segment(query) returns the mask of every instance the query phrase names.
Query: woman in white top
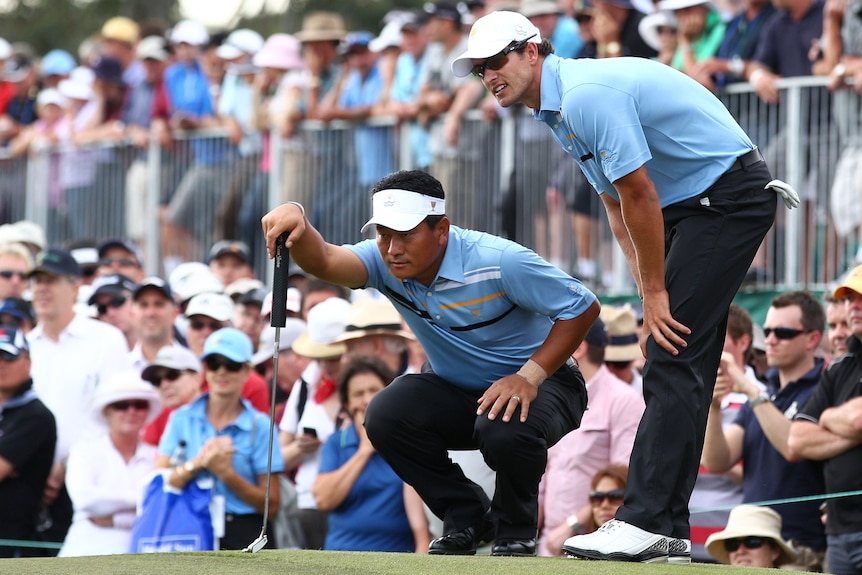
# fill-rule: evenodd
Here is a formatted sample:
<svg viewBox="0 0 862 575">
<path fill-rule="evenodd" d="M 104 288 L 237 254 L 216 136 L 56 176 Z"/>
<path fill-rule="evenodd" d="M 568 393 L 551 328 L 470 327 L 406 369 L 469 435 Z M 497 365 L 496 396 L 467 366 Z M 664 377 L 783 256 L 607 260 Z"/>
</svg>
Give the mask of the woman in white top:
<svg viewBox="0 0 862 575">
<path fill-rule="evenodd" d="M 156 448 L 141 442 L 140 435 L 142 428 L 159 414 L 161 405 L 157 391 L 148 383 L 141 380 L 138 372 L 122 372 L 113 376 L 99 387 L 94 397 L 92 408 L 93 415 L 108 427 L 96 439 L 78 442 L 71 447 L 67 465 L 66 485 L 74 507 L 73 521 L 59 554 L 60 557 L 91 555 L 119 554 L 128 552 L 137 503 L 144 480 L 154 468 Z"/>
</svg>

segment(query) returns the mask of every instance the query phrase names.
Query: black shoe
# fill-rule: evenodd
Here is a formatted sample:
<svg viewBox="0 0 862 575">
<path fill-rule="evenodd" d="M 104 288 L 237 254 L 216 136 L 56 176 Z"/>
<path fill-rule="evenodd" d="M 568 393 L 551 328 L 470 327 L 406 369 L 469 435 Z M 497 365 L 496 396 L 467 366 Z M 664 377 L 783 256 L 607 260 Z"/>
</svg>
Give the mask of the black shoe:
<svg viewBox="0 0 862 575">
<path fill-rule="evenodd" d="M 536 543 L 536 539 L 515 539 L 511 540 L 503 540 L 498 542 L 492 547 L 491 556 L 523 556 L 528 557 L 535 556 L 537 552 Z"/>
<path fill-rule="evenodd" d="M 442 536 L 433 540 L 429 546 L 429 554 L 454 555 L 474 555 L 478 547 L 493 540 L 493 525 L 489 519 L 485 518 L 479 528 L 471 527 Z"/>
</svg>

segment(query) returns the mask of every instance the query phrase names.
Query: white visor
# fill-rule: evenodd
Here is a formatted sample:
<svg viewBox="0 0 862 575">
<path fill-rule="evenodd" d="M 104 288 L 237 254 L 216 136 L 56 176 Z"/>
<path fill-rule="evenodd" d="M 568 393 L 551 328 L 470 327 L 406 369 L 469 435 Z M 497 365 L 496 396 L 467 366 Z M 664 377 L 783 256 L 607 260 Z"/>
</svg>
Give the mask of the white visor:
<svg viewBox="0 0 862 575">
<path fill-rule="evenodd" d="M 410 191 L 397 189 L 386 189 L 375 193 L 372 197 L 373 216 L 361 229 L 363 233 L 372 226 L 379 225 L 397 231 L 402 232 L 411 230 L 420 224 L 429 215 L 445 215 L 445 200 Z"/>
</svg>

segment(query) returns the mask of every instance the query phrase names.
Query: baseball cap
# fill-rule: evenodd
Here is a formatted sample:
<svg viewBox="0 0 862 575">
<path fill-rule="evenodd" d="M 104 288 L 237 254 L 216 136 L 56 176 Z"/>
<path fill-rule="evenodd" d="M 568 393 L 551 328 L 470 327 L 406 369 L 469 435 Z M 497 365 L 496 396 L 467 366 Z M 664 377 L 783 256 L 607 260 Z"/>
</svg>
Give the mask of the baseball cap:
<svg viewBox="0 0 862 575">
<path fill-rule="evenodd" d="M 429 2 L 423 5 L 424 12 L 430 16 L 450 20 L 461 23 L 462 15 L 456 4 L 448 2 L 439 2 L 433 3 Z"/>
<path fill-rule="evenodd" d="M 95 279 L 92 285 L 92 291 L 90 296 L 87 301 L 88 305 L 95 305 L 97 301 L 98 296 L 106 294 L 117 296 L 122 295 L 126 292 L 134 293 L 137 288 L 137 284 L 123 274 L 109 274 Z"/>
<path fill-rule="evenodd" d="M 32 68 L 32 62 L 30 58 L 24 54 L 18 53 L 14 53 L 7 61 L 3 71 L 3 77 L 6 81 L 14 83 L 20 82 L 25 79 Z"/>
<path fill-rule="evenodd" d="M 289 287 L 287 290 L 285 303 L 286 311 L 291 313 L 298 314 L 301 310 L 301 293 L 296 287 Z M 266 294 L 266 295 L 261 306 L 260 316 L 263 317 L 270 315 L 272 311 L 272 303 L 273 295 L 271 291 Z"/>
<path fill-rule="evenodd" d="M 203 351 L 202 360 L 211 355 L 221 355 L 233 361 L 240 363 L 250 362 L 253 356 L 253 349 L 251 340 L 245 333 L 235 328 L 229 327 L 225 327 L 214 332 L 206 339 Z"/>
<path fill-rule="evenodd" d="M 161 348 L 154 359 L 141 373 L 141 378 L 146 381 L 150 381 L 150 377 L 159 367 L 163 368 L 174 369 L 180 371 L 190 371 L 201 372 L 200 360 L 187 348 L 176 345 L 170 345 Z"/>
<path fill-rule="evenodd" d="M 365 50 L 369 49 L 369 45 L 375 37 L 370 32 L 364 31 L 349 32 L 339 46 L 338 51 L 341 55 L 345 55 L 351 53 L 357 48 Z"/>
<path fill-rule="evenodd" d="M 0 304 L 0 316 L 4 315 L 4 314 L 12 316 L 20 320 L 24 320 L 35 321 L 36 319 L 32 305 L 28 300 L 21 298 L 11 297 L 3 300 Z"/>
<path fill-rule="evenodd" d="M 291 349 L 295 340 L 306 331 L 307 327 L 305 322 L 297 318 L 287 318 L 285 321 L 285 326 L 280 328 L 279 341 L 279 352 L 285 351 Z M 275 328 L 268 327 L 262 332 L 258 350 L 254 355 L 252 359 L 252 364 L 256 366 L 264 362 L 268 359 L 272 359 L 274 355 L 275 339 Z"/>
<path fill-rule="evenodd" d="M 234 281 L 225 288 L 223 291 L 235 301 L 240 301 L 245 294 L 258 289 L 263 290 L 264 296 L 266 292 L 265 285 L 261 281 L 255 278 L 248 278 L 244 277 Z M 261 303 L 263 297 L 261 295 Z"/>
<path fill-rule="evenodd" d="M 150 276 L 143 279 L 133 292 L 133 300 L 137 300 L 141 293 L 147 289 L 154 289 L 159 291 L 169 300 L 173 301 L 173 296 L 172 291 L 168 283 L 163 279 L 157 276 Z"/>
<path fill-rule="evenodd" d="M 185 316 L 190 317 L 196 315 L 203 315 L 223 322 L 232 320 L 234 315 L 234 304 L 230 297 L 225 294 L 211 293 L 203 293 L 195 296 L 190 300 L 185 311 Z"/>
<path fill-rule="evenodd" d="M 494 11 L 480 18 L 474 23 L 469 34 L 467 50 L 453 61 L 452 70 L 455 76 L 462 77 L 469 75 L 473 67 L 472 59 L 484 59 L 495 55 L 514 42 L 528 41 L 539 45 L 542 41 L 539 29 L 525 16 L 516 12 L 506 11 Z"/>
<path fill-rule="evenodd" d="M 253 304 L 262 307 L 264 301 L 268 293 L 265 288 L 255 288 L 246 292 L 239 296 L 237 303 L 242 304 Z"/>
<path fill-rule="evenodd" d="M 4 352 L 16 358 L 17 358 L 23 350 L 29 352 L 29 346 L 22 330 L 9 326 L 0 326 L 0 351 Z"/>
<path fill-rule="evenodd" d="M 372 226 L 379 225 L 401 232 L 411 230 L 417 226 L 429 215 L 445 215 L 445 200 L 406 190 L 396 189 L 386 189 L 375 193 L 372 197 L 372 218 L 362 226 L 361 232 L 364 232 Z"/>
<path fill-rule="evenodd" d="M 120 248 L 133 255 L 140 267 L 141 263 L 141 257 L 136 247 L 130 242 L 116 238 L 106 240 L 100 244 L 97 249 L 98 255 L 100 260 L 105 258 L 107 251 L 113 248 Z"/>
<path fill-rule="evenodd" d="M 139 40 L 139 27 L 137 23 L 126 17 L 119 16 L 111 18 L 105 22 L 101 30 L 102 39 L 111 40 L 133 44 Z"/>
<path fill-rule="evenodd" d="M 43 77 L 54 75 L 67 75 L 75 68 L 76 64 L 73 56 L 64 50 L 57 49 L 49 51 L 42 59 L 40 66 Z"/>
<path fill-rule="evenodd" d="M 66 108 L 68 101 L 56 88 L 48 88 L 40 91 L 37 96 L 36 102 L 37 108 L 51 104 L 55 105 L 61 108 Z"/>
<path fill-rule="evenodd" d="M 37 255 L 34 268 L 29 272 L 28 277 L 32 277 L 37 274 L 41 273 L 45 273 L 58 276 L 71 276 L 80 277 L 80 266 L 69 251 L 58 248 L 50 248 Z"/>
<path fill-rule="evenodd" d="M 852 270 L 843 280 L 839 286 L 835 290 L 833 295 L 834 299 L 838 300 L 842 299 L 847 295 L 847 291 L 853 291 L 862 295 L 862 265 L 859 265 Z"/>
<path fill-rule="evenodd" d="M 163 62 L 168 60 L 170 55 L 166 47 L 165 39 L 159 36 L 147 36 L 139 42 L 136 51 L 136 56 L 141 60 L 151 59 Z"/>
<path fill-rule="evenodd" d="M 402 39 L 401 30 L 403 26 L 402 21 L 397 19 L 391 21 L 384 26 L 379 35 L 370 41 L 368 45 L 370 50 L 376 53 L 394 47 L 400 47 Z"/>
<path fill-rule="evenodd" d="M 217 48 L 215 53 L 217 57 L 226 60 L 232 60 L 244 55 L 254 55 L 264 46 L 264 39 L 260 34 L 253 30 L 247 29 L 239 29 L 230 33 L 222 44 Z"/>
<path fill-rule="evenodd" d="M 607 346 L 609 339 L 608 334 L 608 330 L 604 323 L 600 318 L 596 318 L 595 322 L 591 326 L 585 337 L 585 341 L 589 344 L 594 346 L 603 348 Z"/>
<path fill-rule="evenodd" d="M 175 44 L 184 43 L 196 46 L 203 46 L 209 42 L 210 37 L 205 27 L 202 23 L 192 20 L 181 20 L 172 30 L 170 36 L 170 41 Z"/>
<path fill-rule="evenodd" d="M 225 255 L 233 255 L 241 259 L 244 263 L 249 264 L 251 260 L 250 250 L 247 244 L 241 241 L 231 240 L 222 240 L 214 244 L 210 250 L 207 262 L 208 263 Z"/>
<path fill-rule="evenodd" d="M 219 279 L 212 273 L 207 265 L 201 262 L 182 262 L 172 271 L 169 277 L 169 282 L 178 302 L 183 302 L 201 293 L 218 293 L 223 291 L 225 287 Z"/>
</svg>

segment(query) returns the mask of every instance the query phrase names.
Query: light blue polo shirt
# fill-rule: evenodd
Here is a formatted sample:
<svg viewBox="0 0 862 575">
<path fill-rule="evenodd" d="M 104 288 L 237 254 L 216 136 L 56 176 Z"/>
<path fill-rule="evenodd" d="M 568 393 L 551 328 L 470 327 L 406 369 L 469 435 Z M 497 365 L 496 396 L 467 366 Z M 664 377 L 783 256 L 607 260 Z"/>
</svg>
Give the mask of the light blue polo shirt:
<svg viewBox="0 0 862 575">
<path fill-rule="evenodd" d="M 470 390 L 484 390 L 497 380 L 515 373 L 545 340 L 555 320 L 567 320 L 579 316 L 596 301 L 596 296 L 579 281 L 552 266 L 532 251 L 511 241 L 493 235 L 451 226 L 446 251 L 436 278 L 429 288 L 414 280 L 401 280 L 391 275 L 378 250 L 375 239 L 346 247 L 358 255 L 368 271 L 368 287 L 376 288 L 393 302 L 422 345 L 436 374 L 455 385 Z"/>
<path fill-rule="evenodd" d="M 175 410 L 170 417 L 159 444 L 159 454 L 172 456 L 180 440 L 185 440 L 189 460 L 194 457 L 208 439 L 219 436 L 231 436 L 235 450 L 232 460 L 233 467 L 236 473 L 252 484 L 257 485 L 259 475 L 266 473 L 267 467 L 269 431 L 271 423 L 267 416 L 255 410 L 246 400 L 242 400 L 244 409 L 237 419 L 218 432 L 207 419 L 206 410 L 208 394 L 206 393 L 194 401 Z M 225 512 L 235 514 L 248 514 L 259 513 L 256 509 L 241 500 L 219 480 L 212 477 L 216 480 L 212 493 L 225 496 Z M 284 471 L 283 461 L 275 433 L 272 452 L 272 472 L 275 474 Z M 204 477 L 211 475 L 205 469 L 199 476 Z"/>
<path fill-rule="evenodd" d="M 546 57 L 542 68 L 540 109 L 533 116 L 550 127 L 556 140 L 579 164 L 586 177 L 599 193 L 608 193 L 619 201 L 613 182 L 645 165 L 657 191 L 662 208 L 700 194 L 714 184 L 739 156 L 753 149 L 754 145 L 724 106 L 711 92 L 685 74 L 659 62 L 640 58 L 626 57 L 606 59 L 562 59 L 552 54 Z"/>
</svg>

